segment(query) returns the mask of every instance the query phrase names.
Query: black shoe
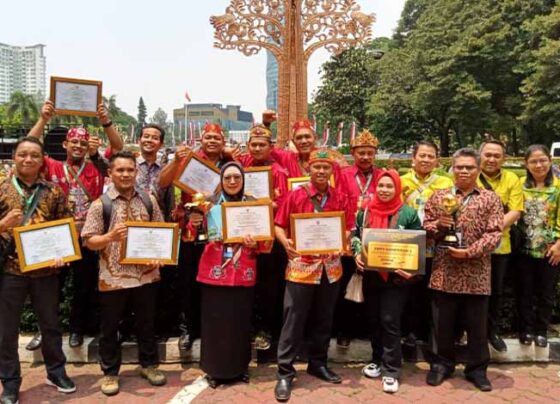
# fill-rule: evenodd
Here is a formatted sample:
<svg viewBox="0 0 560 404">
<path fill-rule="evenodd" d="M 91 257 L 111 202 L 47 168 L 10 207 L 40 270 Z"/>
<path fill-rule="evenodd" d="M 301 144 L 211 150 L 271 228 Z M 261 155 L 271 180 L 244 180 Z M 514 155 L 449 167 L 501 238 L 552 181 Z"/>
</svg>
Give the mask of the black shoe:
<svg viewBox="0 0 560 404">
<path fill-rule="evenodd" d="M 32 351 L 36 350 L 41 347 L 42 341 L 42 336 L 40 332 L 37 332 L 30 341 L 25 347 L 28 351 Z"/>
<path fill-rule="evenodd" d="M 82 346 L 83 344 L 84 339 L 82 334 L 74 333 L 70 333 L 69 340 L 69 346 L 72 348 L 76 348 Z"/>
<path fill-rule="evenodd" d="M 427 375 L 426 382 L 429 385 L 434 386 L 438 386 L 442 384 L 444 380 L 445 380 L 451 377 L 451 374 L 447 373 L 443 373 L 432 370 L 430 370 Z"/>
<path fill-rule="evenodd" d="M 279 379 L 275 387 L 275 397 L 277 401 L 281 402 L 285 402 L 289 400 L 291 395 L 292 385 L 292 380 L 284 378 L 283 379 Z"/>
<path fill-rule="evenodd" d="M 47 377 L 46 384 L 50 386 L 56 387 L 59 392 L 66 393 L 72 393 L 76 391 L 76 387 L 72 380 L 66 375 L 60 376 L 54 376 L 48 375 Z"/>
<path fill-rule="evenodd" d="M 244 372 L 240 377 L 240 381 L 247 384 L 250 383 L 250 378 L 248 370 L 247 372 Z"/>
<path fill-rule="evenodd" d="M 544 348 L 547 347 L 548 344 L 547 337 L 542 335 L 537 335 L 535 339 L 535 345 L 538 347 Z"/>
<path fill-rule="evenodd" d="M 521 335 L 520 333 L 519 339 L 520 343 L 524 345 L 528 345 L 528 346 L 532 344 L 534 340 L 534 335 L 529 333 L 522 333 Z"/>
<path fill-rule="evenodd" d="M 484 392 L 488 392 L 492 391 L 492 387 L 491 383 L 486 376 L 487 375 L 480 375 L 474 376 L 466 375 L 466 379 L 470 382 L 481 391 Z"/>
<path fill-rule="evenodd" d="M 317 368 L 309 367 L 307 369 L 307 373 L 329 383 L 337 384 L 341 383 L 342 379 L 341 377 L 329 369 L 325 366 L 321 366 Z"/>
<path fill-rule="evenodd" d="M 210 388 L 215 389 L 220 385 L 220 384 L 217 379 L 215 379 L 208 375 L 205 376 L 205 377 L 208 384 Z"/>
<path fill-rule="evenodd" d="M 194 342 L 194 338 L 188 333 L 183 333 L 180 337 L 178 341 L 178 346 L 180 351 L 186 352 L 191 350 Z"/>
<path fill-rule="evenodd" d="M 4 388 L 4 390 L 1 396 L 0 397 L 0 404 L 18 404 L 19 402 L 19 390 L 15 389 L 8 389 Z"/>
<path fill-rule="evenodd" d="M 412 347 L 415 347 L 418 339 L 414 333 L 410 333 L 405 337 L 403 338 L 402 343 L 404 345 Z"/>
<path fill-rule="evenodd" d="M 507 346 L 503 340 L 500 336 L 494 333 L 491 333 L 488 339 L 490 344 L 496 351 L 501 352 L 507 352 Z"/>
<path fill-rule="evenodd" d="M 348 349 L 350 345 L 351 341 L 351 338 L 344 336 L 340 336 L 338 337 L 337 338 L 337 347 L 344 349 Z"/>
</svg>

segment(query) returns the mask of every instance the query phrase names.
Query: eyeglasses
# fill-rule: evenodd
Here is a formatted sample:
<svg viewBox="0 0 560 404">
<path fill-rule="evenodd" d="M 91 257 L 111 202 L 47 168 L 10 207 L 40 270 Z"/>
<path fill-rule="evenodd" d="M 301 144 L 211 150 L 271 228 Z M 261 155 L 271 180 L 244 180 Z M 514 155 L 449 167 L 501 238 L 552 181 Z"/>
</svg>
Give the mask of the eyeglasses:
<svg viewBox="0 0 560 404">
<path fill-rule="evenodd" d="M 453 166 L 453 170 L 456 171 L 466 171 L 471 172 L 477 170 L 478 167 L 477 166 L 473 166 L 457 165 L 458 166 Z"/>
</svg>

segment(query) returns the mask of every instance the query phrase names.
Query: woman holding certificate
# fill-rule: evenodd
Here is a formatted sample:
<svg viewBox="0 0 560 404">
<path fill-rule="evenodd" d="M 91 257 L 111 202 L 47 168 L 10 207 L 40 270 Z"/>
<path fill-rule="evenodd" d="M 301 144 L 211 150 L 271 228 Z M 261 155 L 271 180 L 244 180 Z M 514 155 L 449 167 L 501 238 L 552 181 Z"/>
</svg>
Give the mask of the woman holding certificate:
<svg viewBox="0 0 560 404">
<path fill-rule="evenodd" d="M 362 372 L 366 377 L 375 378 L 382 376 L 383 392 L 394 393 L 398 391 L 400 374 L 402 363 L 401 340 L 401 318 L 410 289 L 412 275 L 400 270 L 395 270 L 394 273 L 371 271 L 364 271 L 363 283 L 364 301 L 366 309 L 366 315 L 370 322 L 372 351 L 372 363 L 363 368 Z M 394 169 L 381 173 L 376 182 L 376 190 L 373 198 L 364 210 L 358 211 L 356 218 L 356 228 L 352 241 L 352 248 L 358 270 L 364 270 L 363 249 L 361 237 L 364 228 L 421 230 L 422 226 L 417 213 L 413 208 L 403 203 L 401 199 L 401 182 L 398 174 Z"/>
<path fill-rule="evenodd" d="M 244 237 L 243 243 L 224 243 L 221 236 L 222 218 L 221 204 L 225 202 L 240 202 L 250 200 L 244 193 L 244 172 L 241 165 L 232 161 L 223 166 L 221 172 L 221 185 L 222 191 L 213 198 L 214 205 L 206 216 L 210 241 L 206 245 L 202 254 L 196 280 L 202 284 L 201 293 L 201 368 L 206 372 L 209 385 L 214 388 L 221 384 L 240 380 L 249 382 L 248 367 L 251 358 L 251 325 L 254 287 L 256 280 L 256 257 L 260 249 L 265 247 L 262 243 L 258 243 L 250 236 Z M 188 225 L 194 235 L 201 223 L 192 218 Z"/>
</svg>

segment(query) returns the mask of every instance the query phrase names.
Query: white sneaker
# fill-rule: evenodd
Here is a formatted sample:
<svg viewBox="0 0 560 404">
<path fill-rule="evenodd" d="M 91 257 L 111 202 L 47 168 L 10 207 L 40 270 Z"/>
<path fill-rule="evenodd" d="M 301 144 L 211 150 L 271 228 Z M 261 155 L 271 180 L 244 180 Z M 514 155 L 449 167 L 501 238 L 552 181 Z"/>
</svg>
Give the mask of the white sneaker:
<svg viewBox="0 0 560 404">
<path fill-rule="evenodd" d="M 399 388 L 399 384 L 398 380 L 392 377 L 388 377 L 384 376 L 382 379 L 383 387 L 383 391 L 387 393 L 395 393 L 397 392 Z"/>
<path fill-rule="evenodd" d="M 370 378 L 376 378 L 380 377 L 381 373 L 381 369 L 380 366 L 374 363 L 371 363 L 363 368 L 362 370 L 362 374 L 367 377 Z"/>
</svg>

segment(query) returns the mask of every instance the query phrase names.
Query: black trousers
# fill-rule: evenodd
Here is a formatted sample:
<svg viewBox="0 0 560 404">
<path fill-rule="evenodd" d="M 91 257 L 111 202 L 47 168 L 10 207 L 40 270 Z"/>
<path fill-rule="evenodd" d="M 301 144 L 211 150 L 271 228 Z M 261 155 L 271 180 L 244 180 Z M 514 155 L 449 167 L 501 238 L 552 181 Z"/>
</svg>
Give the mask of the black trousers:
<svg viewBox="0 0 560 404">
<path fill-rule="evenodd" d="M 430 335 L 432 319 L 431 306 L 431 289 L 428 288 L 430 278 L 433 258 L 427 256 L 426 261 L 426 273 L 419 281 L 410 285 L 410 289 L 402 320 L 403 322 L 402 329 L 404 334 L 414 333 L 416 337 L 426 342 L 430 340 Z"/>
<path fill-rule="evenodd" d="M 434 344 L 433 348 L 434 356 L 431 365 L 431 369 L 442 374 L 448 374 L 454 371 L 456 363 L 455 358 L 454 333 L 454 325 L 460 317 L 463 325 L 467 332 L 468 342 L 467 348 L 468 352 L 465 374 L 473 376 L 480 375 L 485 375 L 490 358 L 487 337 L 487 317 L 489 297 L 484 295 L 454 294 L 433 290 L 432 310 L 434 319 Z"/>
<path fill-rule="evenodd" d="M 375 277 L 380 277 L 377 273 L 369 271 L 364 273 L 363 286 L 365 308 L 371 334 L 372 358 L 372 362 L 381 365 L 382 375 L 388 377 L 399 378 L 401 373 L 402 361 L 401 336 L 401 320 L 403 312 L 411 287 L 410 285 L 397 286 L 393 285 L 388 285 L 380 287 L 373 286 L 373 282 L 369 282 L 368 278 Z"/>
<path fill-rule="evenodd" d="M 70 331 L 79 334 L 96 334 L 99 328 L 98 311 L 98 288 L 99 266 L 99 257 L 98 253 L 83 246 L 81 247 L 82 259 L 71 263 L 70 268 L 71 274 L 73 281 L 73 292 L 71 309 L 70 314 Z"/>
<path fill-rule="evenodd" d="M 334 326 L 334 330 L 337 335 L 350 338 L 355 337 L 360 334 L 361 329 L 360 324 L 363 320 L 364 316 L 364 305 L 348 300 L 344 298 L 347 286 L 349 282 L 356 270 L 356 266 L 353 257 L 342 256 L 341 259 L 343 270 L 343 275 L 340 281 L 340 285 L 339 294 L 335 310 Z"/>
<path fill-rule="evenodd" d="M 179 331 L 179 318 L 182 311 L 181 307 L 183 291 L 178 282 L 179 273 L 178 266 L 163 266 L 160 271 L 161 279 L 158 283 L 157 310 L 156 325 L 156 335 L 163 337 L 169 337 L 178 335 Z"/>
<path fill-rule="evenodd" d="M 65 374 L 65 365 L 66 359 L 62 349 L 62 335 L 59 323 L 58 313 L 59 279 L 57 274 L 44 277 L 32 278 L 28 276 L 18 276 L 3 273 L 0 277 L 0 378 L 5 387 L 19 388 L 21 381 L 21 371 L 18 353 L 19 326 L 26 297 L 30 295 L 33 308 L 37 317 L 43 340 L 41 347 L 48 375 L 61 376 Z"/>
<path fill-rule="evenodd" d="M 180 246 L 178 265 L 178 272 L 179 282 L 181 286 L 182 304 L 183 323 L 181 327 L 195 338 L 200 337 L 200 303 L 201 299 L 200 290 L 200 286 L 196 280 L 200 259 L 205 245 L 192 242 L 187 242 L 181 241 Z"/>
<path fill-rule="evenodd" d="M 306 330 L 309 343 L 308 356 L 308 367 L 315 367 L 326 366 L 335 306 L 339 290 L 339 282 L 329 283 L 324 271 L 320 283 L 316 285 L 287 282 L 284 300 L 284 319 L 279 342 L 277 355 L 278 361 L 278 378 L 287 378 L 292 379 L 297 374 L 293 365 L 304 341 Z"/>
<path fill-rule="evenodd" d="M 118 331 L 119 323 L 123 316 L 128 314 L 127 308 L 130 306 L 135 315 L 135 329 L 138 340 L 138 354 L 139 362 L 142 367 L 155 366 L 159 363 L 155 329 L 156 304 L 157 292 L 157 282 L 138 287 L 104 292 L 100 292 L 101 322 L 101 335 L 99 345 L 99 350 L 102 371 L 107 375 L 115 376 L 119 373 L 121 362 L 121 349 L 118 339 Z"/>
<path fill-rule="evenodd" d="M 254 323 L 257 331 L 263 331 L 271 333 L 273 337 L 278 337 L 282 323 L 282 305 L 284 292 L 286 283 L 285 278 L 285 270 L 287 263 L 287 257 L 284 249 L 280 243 L 275 240 L 271 253 L 267 254 L 259 254 L 257 257 L 257 278 L 255 290 L 255 319 Z"/>
<path fill-rule="evenodd" d="M 502 307 L 505 275 L 508 268 L 510 254 L 506 254 L 502 255 L 498 254 L 493 254 L 491 257 L 491 295 L 489 300 L 488 319 L 488 334 L 500 334 L 500 312 Z"/>
<path fill-rule="evenodd" d="M 553 266 L 549 264 L 547 259 L 538 258 L 534 258 L 524 254 L 520 255 L 521 264 L 518 268 L 518 278 L 517 296 L 519 319 L 519 331 L 523 333 L 528 333 L 545 336 L 547 335 L 547 329 L 550 322 L 555 297 L 556 285 L 558 281 L 558 266 Z"/>
</svg>

